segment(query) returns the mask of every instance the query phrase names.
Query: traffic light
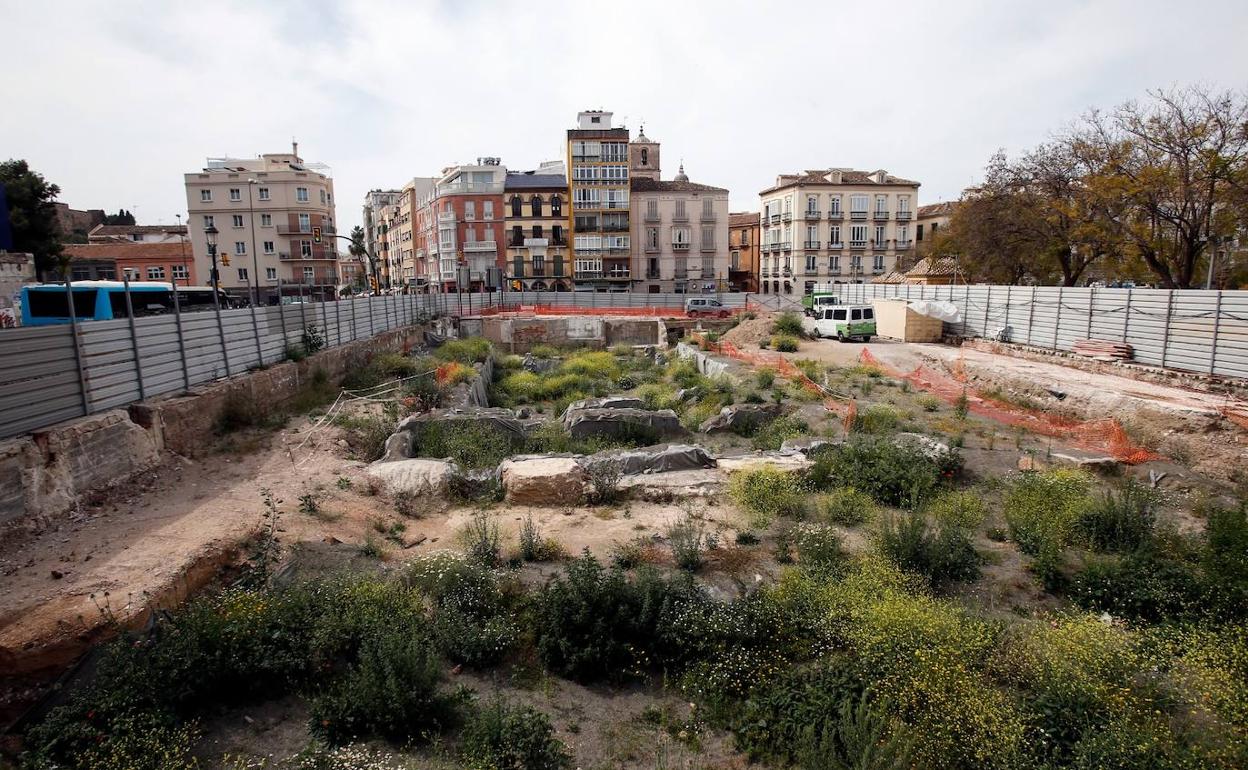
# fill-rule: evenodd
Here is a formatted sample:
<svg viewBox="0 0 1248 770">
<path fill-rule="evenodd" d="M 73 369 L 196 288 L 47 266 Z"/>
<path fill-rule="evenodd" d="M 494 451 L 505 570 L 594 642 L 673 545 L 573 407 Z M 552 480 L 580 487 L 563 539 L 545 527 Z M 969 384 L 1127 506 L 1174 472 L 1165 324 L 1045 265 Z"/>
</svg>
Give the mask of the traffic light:
<svg viewBox="0 0 1248 770">
<path fill-rule="evenodd" d="M 322 244 L 322 231 L 320 227 L 313 227 L 312 230 L 313 242 L 316 244 Z"/>
<path fill-rule="evenodd" d="M 369 281 L 371 288 L 374 292 L 378 291 L 378 282 L 376 276 L 370 276 Z"/>
<path fill-rule="evenodd" d="M 230 255 L 227 253 L 221 255 L 221 261 L 222 265 L 227 267 L 230 266 Z"/>
</svg>

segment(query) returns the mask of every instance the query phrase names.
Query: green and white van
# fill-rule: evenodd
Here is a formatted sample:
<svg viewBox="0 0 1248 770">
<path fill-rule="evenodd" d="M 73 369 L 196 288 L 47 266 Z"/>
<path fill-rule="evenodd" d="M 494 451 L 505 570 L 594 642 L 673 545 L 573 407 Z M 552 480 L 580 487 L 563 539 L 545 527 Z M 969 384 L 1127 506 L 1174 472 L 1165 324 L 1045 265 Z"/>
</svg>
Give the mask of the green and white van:
<svg viewBox="0 0 1248 770">
<path fill-rule="evenodd" d="M 808 331 L 815 337 L 835 338 L 842 342 L 855 338 L 859 338 L 868 343 L 876 333 L 875 311 L 871 305 L 837 305 L 822 308 L 818 311 L 813 320 L 807 321 L 805 325 Z"/>
</svg>

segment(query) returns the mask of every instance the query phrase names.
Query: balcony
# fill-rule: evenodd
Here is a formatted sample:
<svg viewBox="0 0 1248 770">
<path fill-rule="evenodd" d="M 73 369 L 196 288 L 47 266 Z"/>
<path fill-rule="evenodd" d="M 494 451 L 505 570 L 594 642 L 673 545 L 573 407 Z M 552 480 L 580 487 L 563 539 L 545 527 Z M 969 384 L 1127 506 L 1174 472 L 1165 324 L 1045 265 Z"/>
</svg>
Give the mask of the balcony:
<svg viewBox="0 0 1248 770">
<path fill-rule="evenodd" d="M 872 270 L 873 274 L 878 275 L 883 274 L 885 270 L 883 266 L 875 266 Z"/>
<path fill-rule="evenodd" d="M 792 222 L 792 212 L 784 212 L 781 216 L 783 222 Z"/>
<path fill-rule="evenodd" d="M 842 221 L 844 218 L 843 212 L 839 210 L 834 211 L 828 211 L 828 219 L 832 221 Z"/>
<path fill-rule="evenodd" d="M 805 211 L 804 218 L 809 221 L 810 220 L 819 220 L 821 217 L 821 212 L 817 210 L 809 210 Z"/>
<path fill-rule="evenodd" d="M 575 270 L 575 279 L 599 279 L 603 278 L 604 273 L 600 270 Z"/>
<path fill-rule="evenodd" d="M 792 247 L 792 242 L 787 241 L 777 244 L 773 244 L 773 250 L 787 251 L 791 251 Z"/>
<path fill-rule="evenodd" d="M 672 243 L 672 250 L 676 252 L 688 252 L 690 248 L 690 243 Z"/>
<path fill-rule="evenodd" d="M 491 240 L 489 241 L 480 241 L 464 242 L 463 249 L 465 253 L 474 252 L 497 252 L 497 243 Z"/>
<path fill-rule="evenodd" d="M 338 277 L 336 272 L 327 270 L 317 270 L 310 273 L 305 273 L 297 272 L 292 275 L 290 281 L 304 285 L 332 285 L 338 283 Z"/>
<path fill-rule="evenodd" d="M 522 247 L 530 248 L 537 247 L 547 247 L 549 244 L 547 238 L 524 238 L 519 245 Z"/>
<path fill-rule="evenodd" d="M 477 183 L 462 181 L 438 184 L 437 189 L 439 195 L 458 194 L 492 194 L 503 193 L 504 187 L 502 182 Z"/>
<path fill-rule="evenodd" d="M 771 214 L 770 217 L 770 224 L 779 224 L 781 220 L 780 219 L 780 214 Z"/>
<path fill-rule="evenodd" d="M 821 246 L 821 242 L 817 240 L 811 241 L 807 240 L 804 244 L 804 248 L 808 250 L 818 250 Z"/>
<path fill-rule="evenodd" d="M 277 224 L 276 229 L 277 233 L 281 235 L 302 235 L 310 238 L 312 234 L 312 226 L 310 225 L 306 228 L 297 225 L 281 224 Z"/>
<path fill-rule="evenodd" d="M 678 212 L 672 215 L 672 221 L 674 222 L 686 223 L 690 220 L 687 213 Z"/>
<path fill-rule="evenodd" d="M 865 210 L 854 210 L 850 212 L 850 216 L 851 220 L 858 221 L 865 221 L 868 216 L 868 212 Z"/>
<path fill-rule="evenodd" d="M 630 280 L 631 277 L 629 268 L 613 268 L 605 273 L 605 277 L 609 280 Z"/>
<path fill-rule="evenodd" d="M 686 269 L 678 268 L 674 270 L 673 276 L 674 280 L 688 280 L 688 273 Z"/>
<path fill-rule="evenodd" d="M 844 244 L 841 242 L 831 242 L 827 245 L 829 250 L 840 250 L 844 248 Z"/>
<path fill-rule="evenodd" d="M 912 248 L 913 244 L 913 240 L 895 240 L 895 249 L 899 250 Z"/>
<path fill-rule="evenodd" d="M 656 244 L 649 244 L 649 243 L 644 246 L 644 253 L 659 253 L 661 248 Z"/>
<path fill-rule="evenodd" d="M 661 275 L 659 271 L 655 270 L 647 270 L 645 274 L 645 278 L 649 280 L 661 280 Z"/>
<path fill-rule="evenodd" d="M 709 213 L 704 211 L 699 218 L 702 223 L 713 223 L 716 221 L 716 217 L 713 212 Z"/>
<path fill-rule="evenodd" d="M 906 210 L 901 210 L 896 213 L 896 219 L 899 221 L 909 221 L 912 215 L 910 211 Z"/>
<path fill-rule="evenodd" d="M 651 223 L 660 223 L 661 219 L 660 215 L 656 212 L 651 212 L 647 211 L 644 215 L 644 222 Z"/>
<path fill-rule="evenodd" d="M 851 240 L 849 245 L 851 249 L 855 249 L 860 250 L 866 248 L 866 240 Z"/>
<path fill-rule="evenodd" d="M 333 253 L 322 250 L 315 250 L 309 255 L 305 257 L 302 253 L 284 252 L 278 252 L 277 255 L 280 261 L 337 261 L 337 255 Z M 243 260 L 246 255 L 230 255 L 235 259 Z M 264 256 L 272 256 L 272 254 L 267 254 Z"/>
<path fill-rule="evenodd" d="M 703 242 L 700 247 L 700 251 L 704 253 L 713 253 L 717 250 L 716 246 L 713 242 L 709 243 Z"/>
<path fill-rule="evenodd" d="M 442 212 L 438 214 L 438 219 L 439 223 L 455 223 L 455 215 L 453 211 L 448 211 L 446 212 Z"/>
<path fill-rule="evenodd" d="M 872 218 L 876 221 L 887 221 L 890 217 L 888 211 L 884 211 L 876 210 Z"/>
</svg>

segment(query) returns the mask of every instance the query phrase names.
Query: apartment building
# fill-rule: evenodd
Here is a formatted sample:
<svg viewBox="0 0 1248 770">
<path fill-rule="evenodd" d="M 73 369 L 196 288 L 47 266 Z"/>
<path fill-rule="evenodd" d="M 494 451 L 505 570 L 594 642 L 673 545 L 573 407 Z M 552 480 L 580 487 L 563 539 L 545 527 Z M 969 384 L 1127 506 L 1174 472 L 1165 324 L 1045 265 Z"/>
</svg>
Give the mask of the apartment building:
<svg viewBox="0 0 1248 770">
<path fill-rule="evenodd" d="M 758 212 L 738 212 L 729 214 L 729 266 L 728 273 L 730 290 L 749 292 L 758 292 L 758 278 L 760 239 L 760 216 Z"/>
<path fill-rule="evenodd" d="M 634 277 L 630 240 L 629 130 L 612 126 L 612 113 L 603 111 L 581 111 L 577 117 L 577 128 L 567 130 L 566 144 L 569 192 L 571 203 L 566 213 L 573 246 L 573 277 L 575 290 L 606 291 L 629 291 Z"/>
<path fill-rule="evenodd" d="M 567 229 L 568 185 L 562 162 L 554 162 L 535 171 L 507 172 L 504 187 L 504 214 L 507 256 L 505 271 L 509 289 L 519 291 L 570 291 L 572 287 L 572 266 Z"/>
<path fill-rule="evenodd" d="M 500 288 L 507 255 L 503 234 L 504 220 L 503 206 L 506 171 L 498 157 L 482 157 L 474 164 L 452 166 L 443 171 L 427 196 L 417 200 L 414 228 L 415 260 L 424 266 L 416 285 L 425 280 L 432 291 L 492 291 Z"/>
<path fill-rule="evenodd" d="M 914 249 L 912 226 L 918 198 L 918 182 L 895 177 L 882 170 L 869 172 L 840 168 L 779 175 L 774 185 L 760 192 L 762 242 L 760 247 L 759 288 L 764 293 L 809 293 L 816 283 L 861 283 L 894 270 L 899 262 L 907 262 Z"/>
<path fill-rule="evenodd" d="M 393 209 L 397 205 L 402 194 L 400 190 L 392 189 L 388 190 L 374 189 L 366 193 L 362 211 L 362 227 L 364 231 L 364 245 L 368 253 L 374 256 L 378 262 L 378 272 L 385 278 L 389 277 L 388 242 L 386 235 L 389 221 L 393 215 Z M 367 257 L 364 268 L 367 269 Z"/>
<path fill-rule="evenodd" d="M 127 274 L 132 281 L 165 281 L 181 286 L 207 284 L 206 273 L 199 272 L 192 256 L 189 244 L 181 241 L 165 242 L 132 242 L 119 240 L 80 244 L 69 244 L 64 247 L 64 254 L 70 258 L 74 277 L 77 281 L 81 265 L 112 263 L 118 280 Z"/>
<path fill-rule="evenodd" d="M 634 208 L 633 240 L 640 268 L 635 290 L 653 293 L 704 293 L 727 290 L 729 277 L 729 210 L 728 189 L 690 182 L 682 164 L 676 176 L 670 182 L 644 176 L 634 177 L 630 184 Z"/>
<path fill-rule="evenodd" d="M 183 225 L 111 225 L 99 224 L 87 234 L 87 243 L 110 243 L 114 242 L 137 243 L 179 243 L 187 237 L 187 227 Z"/>
<path fill-rule="evenodd" d="M 209 229 L 215 230 L 220 285 L 235 294 L 255 296 L 260 303 L 276 303 L 280 284 L 303 284 L 288 291 L 334 292 L 339 281 L 334 192 L 331 173 L 325 164 L 304 162 L 294 144 L 290 153 L 265 154 L 253 159 L 209 158 L 204 169 L 184 175 L 188 212 L 189 237 L 197 273 L 210 282 L 211 262 L 208 255 Z"/>
<path fill-rule="evenodd" d="M 922 257 L 930 254 L 933 242 L 938 232 L 947 229 L 958 204 L 954 202 L 941 202 L 918 207 L 915 228 L 915 236 L 917 256 Z"/>
</svg>

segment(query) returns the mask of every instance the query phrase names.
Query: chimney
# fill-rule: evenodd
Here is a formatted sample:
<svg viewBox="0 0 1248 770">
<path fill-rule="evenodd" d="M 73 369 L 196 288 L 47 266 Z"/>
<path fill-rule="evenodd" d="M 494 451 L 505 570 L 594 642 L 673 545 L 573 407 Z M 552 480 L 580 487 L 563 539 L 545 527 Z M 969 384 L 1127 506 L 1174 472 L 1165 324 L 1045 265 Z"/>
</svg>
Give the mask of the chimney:
<svg viewBox="0 0 1248 770">
<path fill-rule="evenodd" d="M 298 154 L 298 143 L 292 137 L 292 153 L 295 157 L 296 163 L 300 162 Z"/>
</svg>

